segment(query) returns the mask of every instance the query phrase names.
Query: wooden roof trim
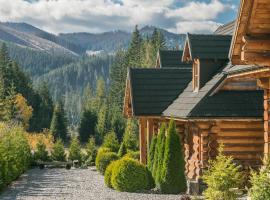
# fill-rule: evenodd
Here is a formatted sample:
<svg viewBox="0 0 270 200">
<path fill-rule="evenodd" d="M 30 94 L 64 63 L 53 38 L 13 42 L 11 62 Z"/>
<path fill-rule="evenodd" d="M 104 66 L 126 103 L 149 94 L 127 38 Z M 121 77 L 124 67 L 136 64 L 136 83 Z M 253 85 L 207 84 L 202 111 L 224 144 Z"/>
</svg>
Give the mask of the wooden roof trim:
<svg viewBox="0 0 270 200">
<path fill-rule="evenodd" d="M 185 118 L 169 117 L 165 117 L 165 119 L 172 119 L 176 121 L 182 121 L 189 122 L 202 121 L 206 122 L 215 121 L 248 121 L 246 122 L 251 121 L 263 121 L 263 117 L 259 118 L 261 117 L 242 118 L 236 117 L 237 118 L 227 117 L 229 118 L 221 117 L 217 118 L 219 117 L 204 118 L 206 117 L 202 118 Z"/>
<path fill-rule="evenodd" d="M 270 69 L 269 67 L 266 67 L 258 69 L 242 72 L 240 72 L 233 74 L 228 74 L 227 79 L 228 80 L 235 78 L 239 78 L 252 77 L 250 76 L 254 77 L 258 77 L 269 76 L 270 74 Z"/>
<path fill-rule="evenodd" d="M 134 117 L 133 101 L 132 88 L 130 74 L 130 70 L 129 68 L 127 75 L 126 84 L 124 100 L 124 108 L 123 113 L 125 117 Z M 127 109 L 129 109 L 129 102 L 131 106 L 131 115 Z"/>
<path fill-rule="evenodd" d="M 191 47 L 190 46 L 189 33 L 187 33 L 184 47 L 182 55 L 182 62 L 188 62 L 192 61 L 193 58 L 192 57 Z M 190 57 L 188 60 L 187 55 L 191 56 Z"/>
</svg>

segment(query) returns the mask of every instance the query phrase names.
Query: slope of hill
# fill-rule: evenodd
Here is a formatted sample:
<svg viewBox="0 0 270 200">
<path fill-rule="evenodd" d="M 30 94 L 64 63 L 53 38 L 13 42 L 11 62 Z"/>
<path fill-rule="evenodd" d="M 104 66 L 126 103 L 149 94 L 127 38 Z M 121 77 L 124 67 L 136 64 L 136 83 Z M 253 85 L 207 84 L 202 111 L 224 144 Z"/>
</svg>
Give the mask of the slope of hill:
<svg viewBox="0 0 270 200">
<path fill-rule="evenodd" d="M 0 23 L 0 40 L 11 42 L 15 43 L 19 45 L 28 47 L 33 49 L 45 51 L 51 53 L 76 55 L 80 53 L 84 53 L 85 50 L 78 46 L 54 35 L 41 30 L 28 24 L 24 23 Z"/>
</svg>

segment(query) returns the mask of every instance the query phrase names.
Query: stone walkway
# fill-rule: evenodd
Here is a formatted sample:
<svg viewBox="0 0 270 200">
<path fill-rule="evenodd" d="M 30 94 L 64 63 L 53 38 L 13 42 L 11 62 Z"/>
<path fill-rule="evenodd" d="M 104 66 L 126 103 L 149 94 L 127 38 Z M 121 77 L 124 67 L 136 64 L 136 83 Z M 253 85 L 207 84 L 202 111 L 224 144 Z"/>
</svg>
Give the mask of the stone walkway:
<svg viewBox="0 0 270 200">
<path fill-rule="evenodd" d="M 180 195 L 165 195 L 153 194 L 131 193 L 122 193 L 108 188 L 104 185 L 103 178 L 94 168 L 86 169 L 73 169 L 69 170 L 61 169 L 47 169 L 41 170 L 37 168 L 29 171 L 23 175 L 9 187 L 0 194 L 0 199 L 3 200 L 62 200 L 130 200 L 180 200 Z"/>
</svg>

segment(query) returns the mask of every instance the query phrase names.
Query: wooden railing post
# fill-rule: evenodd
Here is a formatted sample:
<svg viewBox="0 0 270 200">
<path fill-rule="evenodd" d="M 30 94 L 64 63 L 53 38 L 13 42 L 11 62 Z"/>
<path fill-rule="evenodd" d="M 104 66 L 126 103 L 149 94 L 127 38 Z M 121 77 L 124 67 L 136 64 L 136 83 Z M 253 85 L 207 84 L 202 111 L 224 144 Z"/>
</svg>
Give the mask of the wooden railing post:
<svg viewBox="0 0 270 200">
<path fill-rule="evenodd" d="M 146 120 L 144 118 L 140 118 L 139 121 L 139 130 L 140 146 L 140 161 L 142 164 L 146 164 L 147 157 L 147 153 L 146 136 L 145 132 L 146 128 Z"/>
</svg>

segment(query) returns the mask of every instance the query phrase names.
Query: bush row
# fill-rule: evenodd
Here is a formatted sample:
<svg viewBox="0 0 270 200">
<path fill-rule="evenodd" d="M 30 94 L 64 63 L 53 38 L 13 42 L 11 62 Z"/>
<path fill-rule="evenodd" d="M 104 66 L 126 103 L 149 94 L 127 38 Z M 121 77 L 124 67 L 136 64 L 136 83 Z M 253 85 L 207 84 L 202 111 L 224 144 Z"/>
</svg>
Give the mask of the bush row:
<svg viewBox="0 0 270 200">
<path fill-rule="evenodd" d="M 30 147 L 28 143 L 27 137 L 27 133 L 21 127 L 17 126 L 11 126 L 4 124 L 0 124 L 0 189 L 1 189 L 21 175 L 29 166 L 31 162 L 31 152 Z"/>
</svg>

